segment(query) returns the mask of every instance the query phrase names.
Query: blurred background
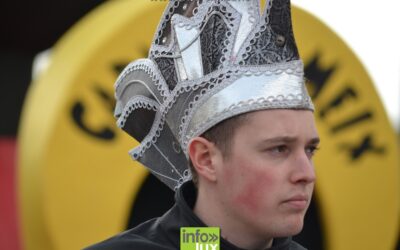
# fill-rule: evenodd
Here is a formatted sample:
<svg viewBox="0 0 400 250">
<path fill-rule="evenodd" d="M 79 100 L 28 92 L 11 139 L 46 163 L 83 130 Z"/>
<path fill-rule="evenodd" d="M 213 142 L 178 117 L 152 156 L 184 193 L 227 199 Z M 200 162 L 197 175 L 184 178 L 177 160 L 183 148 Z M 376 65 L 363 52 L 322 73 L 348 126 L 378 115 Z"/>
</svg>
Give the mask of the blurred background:
<svg viewBox="0 0 400 250">
<path fill-rule="evenodd" d="M 0 187 L 0 249 L 78 249 L 108 237 L 166 211 L 173 202 L 173 193 L 152 177 L 140 166 L 129 159 L 127 152 L 137 144 L 116 128 L 112 114 L 113 104 L 113 82 L 124 66 L 134 59 L 145 57 L 155 29 L 166 2 L 146 0 L 114 0 L 60 1 L 40 0 L 24 3 L 4 1 L 0 5 Z M 309 87 L 317 108 L 317 124 L 323 140 L 321 154 L 316 162 L 319 179 L 314 200 L 307 217 L 305 230 L 297 239 L 311 249 L 400 249 L 398 244 L 400 219 L 399 161 L 400 107 L 400 34 L 396 26 L 400 21 L 398 13 L 400 3 L 386 0 L 378 2 L 367 1 L 291 0 L 296 7 L 294 15 L 296 36 L 305 65 L 307 77 L 312 81 Z"/>
</svg>

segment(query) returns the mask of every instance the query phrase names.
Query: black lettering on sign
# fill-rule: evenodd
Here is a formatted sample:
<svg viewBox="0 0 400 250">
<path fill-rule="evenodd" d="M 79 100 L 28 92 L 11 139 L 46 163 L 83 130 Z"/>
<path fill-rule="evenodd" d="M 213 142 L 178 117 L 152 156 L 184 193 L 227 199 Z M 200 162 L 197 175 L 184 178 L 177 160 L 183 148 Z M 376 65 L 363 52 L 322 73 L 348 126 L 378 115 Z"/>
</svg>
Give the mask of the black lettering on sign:
<svg viewBox="0 0 400 250">
<path fill-rule="evenodd" d="M 321 119 L 324 119 L 327 114 L 328 113 L 338 107 L 342 105 L 345 100 L 350 99 L 355 99 L 357 98 L 357 94 L 355 90 L 351 87 L 346 87 L 339 95 L 332 99 L 326 107 L 322 108 L 319 114 L 319 117 L 320 115 Z"/>
<path fill-rule="evenodd" d="M 337 133 L 344 129 L 346 129 L 358 123 L 371 119 L 373 116 L 373 114 L 369 111 L 365 111 L 365 112 L 360 114 L 360 115 L 352 117 L 345 121 L 334 126 L 331 130 L 332 133 Z"/>
<path fill-rule="evenodd" d="M 144 58 L 148 57 L 149 51 L 150 51 L 150 47 L 147 45 L 143 45 L 142 43 L 140 50 L 139 48 L 140 54 L 140 58 Z"/>
<path fill-rule="evenodd" d="M 312 99 L 315 101 L 329 82 L 329 80 L 338 68 L 336 63 L 327 67 L 323 68 L 320 64 L 321 55 L 317 52 L 305 66 L 305 75 L 308 80 L 307 84 L 311 86 L 310 91 Z M 331 98 L 327 103 L 327 104 L 320 109 L 319 116 L 323 121 L 335 110 L 349 105 L 349 101 L 356 101 L 361 98 L 357 89 L 347 84 L 339 93 Z M 362 141 L 358 143 L 350 142 L 344 143 L 339 146 L 339 150 L 344 150 L 348 151 L 350 159 L 354 161 L 362 158 L 367 153 L 373 153 L 381 155 L 385 153 L 385 148 L 380 146 L 376 146 L 373 141 L 373 136 L 370 134 L 365 136 Z M 372 120 L 374 116 L 373 112 L 369 109 L 365 109 L 364 111 L 356 114 L 354 114 L 344 120 L 328 125 L 332 134 L 336 134 L 341 132 L 346 129 L 353 128 L 360 123 Z"/>
<path fill-rule="evenodd" d="M 86 111 L 85 103 L 79 100 L 73 104 L 71 111 L 71 115 L 74 122 L 80 129 L 88 135 L 102 140 L 113 140 L 116 135 L 112 127 L 104 126 L 102 129 L 98 130 L 89 127 L 89 125 L 85 124 L 83 119 Z M 113 112 L 115 104 L 114 98 L 111 96 L 104 90 L 97 86 L 93 90 L 100 99 L 110 108 L 109 111 Z"/>
<path fill-rule="evenodd" d="M 381 155 L 385 153 L 385 147 L 379 146 L 374 145 L 373 138 L 371 134 L 367 134 L 360 143 L 356 145 L 352 145 L 348 143 L 344 143 L 339 147 L 343 150 L 347 150 L 352 160 L 359 160 L 364 154 L 369 152 L 372 153 L 379 154 Z"/>
<path fill-rule="evenodd" d="M 121 61 L 123 62 L 116 62 L 112 64 L 112 68 L 113 70 L 116 74 L 118 76 L 128 64 L 129 63 L 125 62 Z M 145 46 L 141 46 L 140 53 L 139 59 L 140 58 L 146 58 L 148 54 L 149 48 L 150 47 Z"/>
<path fill-rule="evenodd" d="M 114 110 L 116 103 L 115 98 L 104 90 L 96 85 L 94 88 L 94 90 L 99 97 L 101 97 L 108 107 L 112 114 L 114 111 Z"/>
<path fill-rule="evenodd" d="M 112 66 L 112 68 L 115 74 L 118 76 L 128 64 L 126 63 L 114 63 Z"/>
<path fill-rule="evenodd" d="M 326 69 L 319 67 L 319 62 L 320 56 L 318 52 L 305 67 L 305 75 L 308 80 L 308 84 L 311 84 L 313 91 L 311 95 L 312 99 L 315 100 L 319 95 L 328 81 L 331 76 L 335 71 L 336 69 L 336 65 L 334 65 Z"/>
</svg>

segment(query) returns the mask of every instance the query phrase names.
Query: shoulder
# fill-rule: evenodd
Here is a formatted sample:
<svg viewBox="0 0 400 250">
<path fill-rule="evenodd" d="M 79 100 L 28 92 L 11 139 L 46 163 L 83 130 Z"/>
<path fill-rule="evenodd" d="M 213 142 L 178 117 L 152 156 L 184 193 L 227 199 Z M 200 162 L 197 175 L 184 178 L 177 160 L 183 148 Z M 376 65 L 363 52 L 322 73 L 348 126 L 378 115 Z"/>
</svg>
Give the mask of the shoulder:
<svg viewBox="0 0 400 250">
<path fill-rule="evenodd" d="M 307 249 L 303 247 L 303 246 L 298 243 L 294 241 L 292 241 L 290 245 L 290 248 L 288 249 L 293 250 L 307 250 Z"/>
<path fill-rule="evenodd" d="M 287 237 L 285 238 L 278 238 L 274 239 L 273 246 L 270 248 L 268 249 L 275 250 L 308 250 L 301 245 L 293 240 L 292 237 Z"/>
<path fill-rule="evenodd" d="M 85 248 L 85 250 L 123 250 L 127 249 L 132 250 L 136 249 L 141 250 L 168 250 L 175 249 L 172 245 L 165 241 L 165 236 L 157 229 L 157 219 L 152 219 L 132 229 L 126 231 L 101 242 Z"/>
</svg>

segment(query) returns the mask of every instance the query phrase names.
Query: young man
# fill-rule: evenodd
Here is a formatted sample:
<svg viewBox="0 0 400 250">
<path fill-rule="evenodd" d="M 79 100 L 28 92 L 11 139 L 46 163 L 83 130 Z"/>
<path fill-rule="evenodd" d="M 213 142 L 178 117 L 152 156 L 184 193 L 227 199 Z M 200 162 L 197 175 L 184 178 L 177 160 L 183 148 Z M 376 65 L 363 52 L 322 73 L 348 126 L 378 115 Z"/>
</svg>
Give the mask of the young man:
<svg viewBox="0 0 400 250">
<path fill-rule="evenodd" d="M 150 50 L 149 59 L 136 60 L 126 68 L 117 80 L 116 89 L 118 125 L 141 143 L 131 153 L 132 157 L 138 160 L 163 182 L 176 191 L 176 204 L 163 216 L 144 223 L 133 229 L 93 246 L 88 249 L 180 249 L 181 227 L 219 227 L 221 232 L 220 249 L 304 249 L 289 237 L 300 232 L 303 226 L 303 219 L 311 199 L 315 177 L 312 158 L 319 142 L 313 116 L 313 106 L 304 85 L 303 66 L 299 58 L 292 31 L 290 13 L 290 4 L 288 0 L 267 1 L 263 16 L 259 14 L 259 1 L 171 1 L 164 14 Z"/>
<path fill-rule="evenodd" d="M 315 177 L 312 161 L 312 157 L 317 147 L 319 141 L 311 111 L 279 110 L 257 111 L 247 114 L 235 129 L 231 138 L 224 138 L 226 145 L 220 146 L 202 137 L 193 138 L 189 146 L 190 157 L 198 177 L 198 191 L 197 200 L 194 207 L 194 212 L 206 225 L 219 226 L 224 239 L 243 249 L 265 249 L 271 246 L 274 237 L 280 237 L 298 234 L 302 230 L 304 215 L 311 199 Z"/>
</svg>

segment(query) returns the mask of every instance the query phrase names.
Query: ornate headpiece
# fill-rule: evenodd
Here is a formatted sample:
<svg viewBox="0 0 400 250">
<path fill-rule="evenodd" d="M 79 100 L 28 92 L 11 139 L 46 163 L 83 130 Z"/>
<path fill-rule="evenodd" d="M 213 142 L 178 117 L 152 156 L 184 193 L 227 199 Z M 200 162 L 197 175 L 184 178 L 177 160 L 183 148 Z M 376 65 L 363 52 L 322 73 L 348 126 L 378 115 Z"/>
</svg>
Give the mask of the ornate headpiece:
<svg viewBox="0 0 400 250">
<path fill-rule="evenodd" d="M 115 88 L 117 103 L 115 114 L 118 126 L 140 142 L 139 146 L 130 151 L 132 157 L 139 161 L 173 190 L 192 177 L 188 168 L 187 147 L 190 139 L 203 133 L 225 119 L 247 112 L 264 109 L 306 109 L 313 110 L 313 105 L 305 87 L 303 75 L 303 65 L 299 57 L 292 30 L 290 6 L 290 0 L 268 0 L 264 12 L 261 16 L 259 0 L 177 0 L 171 1 L 166 8 L 150 49 L 149 58 L 136 60 L 127 66 L 116 81 Z"/>
</svg>

